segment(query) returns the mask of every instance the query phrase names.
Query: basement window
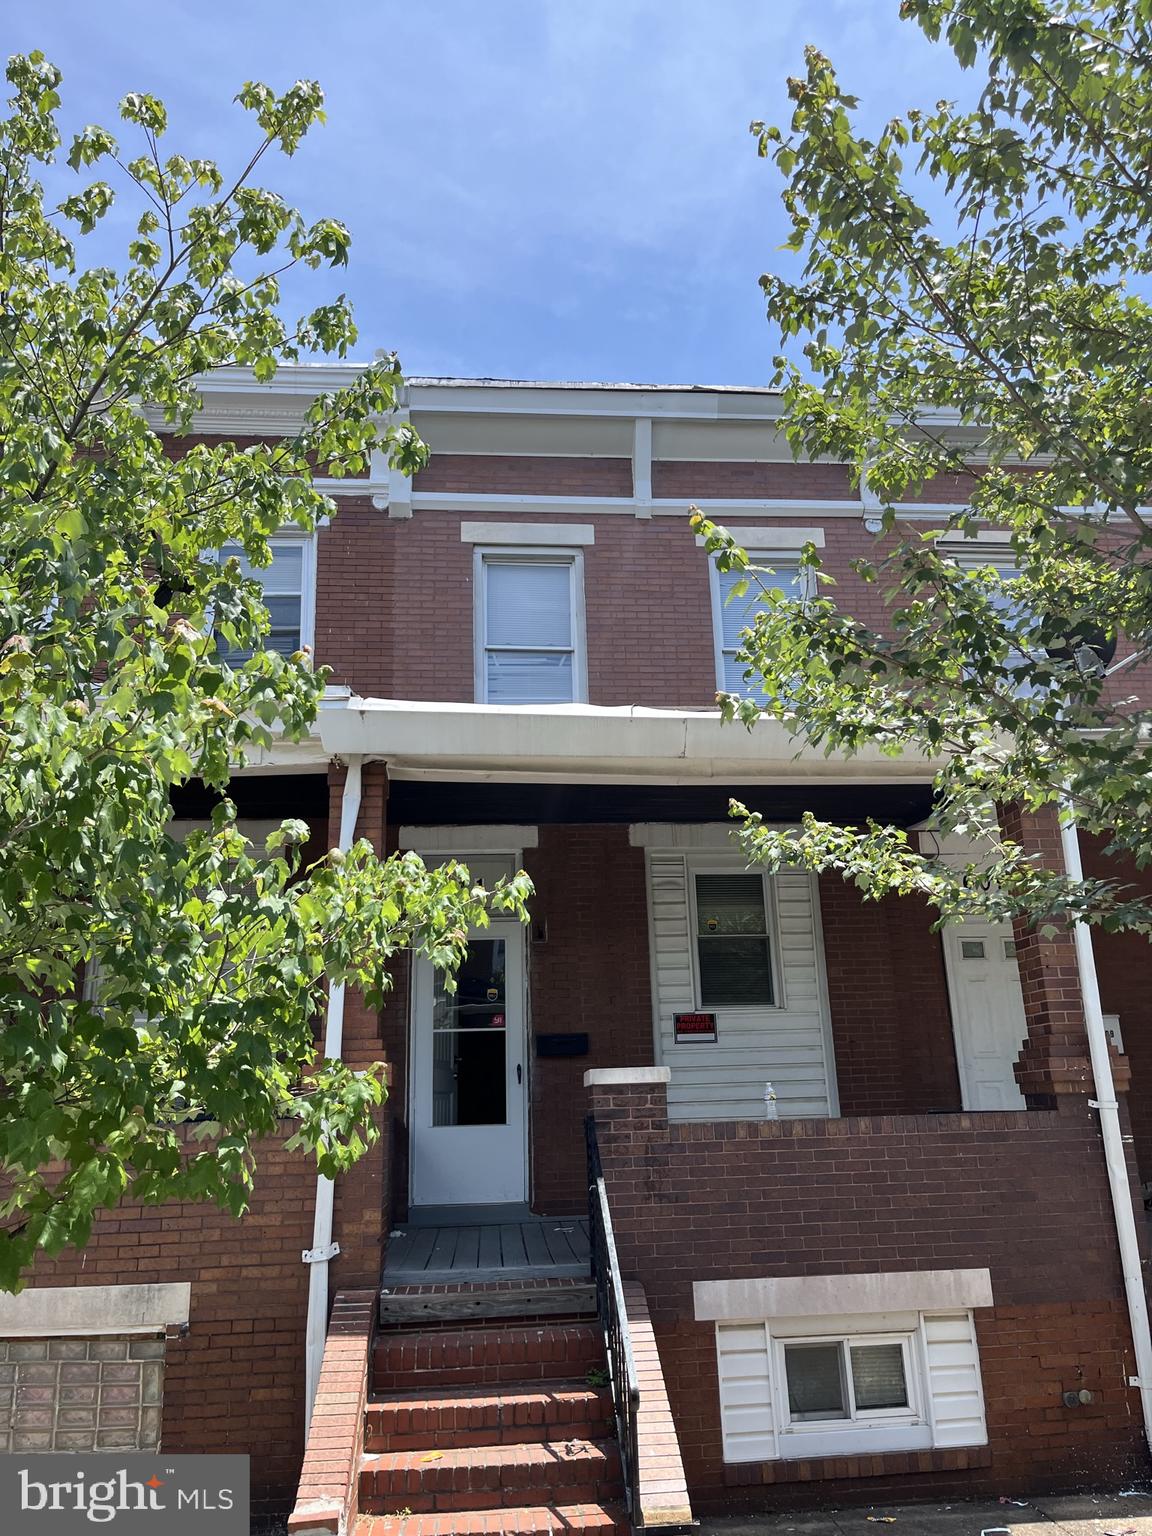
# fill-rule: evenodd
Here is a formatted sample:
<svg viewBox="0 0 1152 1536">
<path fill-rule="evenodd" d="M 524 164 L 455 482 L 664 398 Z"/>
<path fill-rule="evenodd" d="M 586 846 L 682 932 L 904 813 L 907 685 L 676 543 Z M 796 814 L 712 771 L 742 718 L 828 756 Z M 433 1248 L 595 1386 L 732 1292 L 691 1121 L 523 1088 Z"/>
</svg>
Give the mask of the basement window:
<svg viewBox="0 0 1152 1536">
<path fill-rule="evenodd" d="M 911 1420 L 916 1414 L 910 1391 L 909 1336 L 861 1340 L 844 1339 L 788 1342 L 782 1345 L 783 1373 L 787 1388 L 788 1427 L 793 1428 L 810 1424 L 888 1422 L 897 1417 Z"/>
<path fill-rule="evenodd" d="M 882 1313 L 718 1323 L 717 1352 L 724 1459 L 728 1463 L 818 1458 L 987 1444 L 977 1341 L 971 1311 L 939 1313 Z"/>
</svg>

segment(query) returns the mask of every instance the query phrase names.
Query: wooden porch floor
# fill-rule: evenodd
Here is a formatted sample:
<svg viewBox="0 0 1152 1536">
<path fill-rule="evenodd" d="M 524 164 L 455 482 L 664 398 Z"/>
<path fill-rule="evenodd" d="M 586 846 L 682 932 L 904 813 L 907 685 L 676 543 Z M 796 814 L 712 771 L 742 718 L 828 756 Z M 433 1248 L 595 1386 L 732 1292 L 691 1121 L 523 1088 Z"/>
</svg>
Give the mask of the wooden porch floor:
<svg viewBox="0 0 1152 1536">
<path fill-rule="evenodd" d="M 408 1285 L 456 1283 L 470 1284 L 527 1278 L 585 1278 L 589 1275 L 590 1255 L 588 1223 L 585 1218 L 534 1217 L 491 1225 L 472 1224 L 400 1227 L 390 1234 L 385 1257 L 383 1284 Z"/>
</svg>

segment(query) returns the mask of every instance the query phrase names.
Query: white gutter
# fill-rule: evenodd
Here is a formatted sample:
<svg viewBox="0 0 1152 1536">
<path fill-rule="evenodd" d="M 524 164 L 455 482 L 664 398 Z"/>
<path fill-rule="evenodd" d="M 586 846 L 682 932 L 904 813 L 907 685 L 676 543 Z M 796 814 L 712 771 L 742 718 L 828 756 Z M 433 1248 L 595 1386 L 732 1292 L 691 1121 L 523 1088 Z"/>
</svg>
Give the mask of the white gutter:
<svg viewBox="0 0 1152 1536">
<path fill-rule="evenodd" d="M 1132 1195 L 1112 1071 L 1108 1040 L 1103 1018 L 1090 928 L 1083 920 L 1072 926 L 1096 1099 L 1089 1102 L 1098 1112 L 1123 1274 L 1137 1373 L 1127 1384 L 1139 1388 L 1147 1444 L 1152 1448 L 1152 1341 Z M 1070 806 L 1062 806 L 1061 841 L 1067 874 L 1076 881 L 1083 879 L 1078 833 Z"/>
<path fill-rule="evenodd" d="M 317 1389 L 326 1338 L 328 1311 L 329 1263 L 339 1252 L 339 1244 L 332 1240 L 334 1192 L 334 1181 L 321 1175 L 317 1180 L 312 1248 L 302 1251 L 302 1261 L 309 1266 L 309 1289 L 306 1331 L 306 1370 L 305 1429 L 307 1433 Z M 352 847 L 360 808 L 362 789 L 362 759 L 358 755 L 347 758 L 347 773 L 342 796 L 338 847 L 345 852 Z M 344 983 L 331 983 L 329 990 L 323 1055 L 328 1059 L 339 1059 L 342 1053 L 345 995 Z"/>
<path fill-rule="evenodd" d="M 685 710 L 581 704 L 518 706 L 351 697 L 341 705 L 321 710 L 316 724 L 327 755 L 387 756 L 392 777 L 407 770 L 509 774 L 521 772 L 570 776 L 584 774 L 638 775 L 659 783 L 666 780 L 731 783 L 784 776 L 821 781 L 838 779 L 929 782 L 938 763 L 910 753 L 894 760 L 870 744 L 851 757 L 826 756 L 776 719 L 764 718 L 750 732 L 725 725 L 718 710 Z"/>
</svg>

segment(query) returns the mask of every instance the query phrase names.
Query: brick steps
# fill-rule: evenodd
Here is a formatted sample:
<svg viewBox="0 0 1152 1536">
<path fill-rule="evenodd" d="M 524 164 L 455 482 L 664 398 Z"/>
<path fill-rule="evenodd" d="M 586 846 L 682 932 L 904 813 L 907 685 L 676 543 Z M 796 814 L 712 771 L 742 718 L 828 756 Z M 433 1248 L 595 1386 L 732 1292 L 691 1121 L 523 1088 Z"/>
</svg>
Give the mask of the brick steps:
<svg viewBox="0 0 1152 1536">
<path fill-rule="evenodd" d="M 366 1405 L 364 1449 L 368 1453 L 430 1449 L 458 1449 L 478 1446 L 577 1439 L 594 1441 L 610 1434 L 611 1402 L 608 1391 L 589 1387 L 579 1381 L 549 1381 L 507 1385 L 494 1389 L 489 1386 L 462 1387 L 439 1395 L 420 1390 L 376 1396 Z"/>
<path fill-rule="evenodd" d="M 427 1395 L 438 1397 L 460 1385 L 485 1385 L 579 1378 L 592 1368 L 604 1369 L 603 1341 L 598 1324 L 576 1322 L 411 1332 L 383 1333 L 378 1337 L 373 1358 L 373 1387 L 376 1392 L 423 1390 Z"/>
<path fill-rule="evenodd" d="M 407 1517 L 360 1515 L 353 1536 L 554 1536 L 558 1533 L 583 1532 L 596 1533 L 600 1536 L 626 1535 L 631 1529 L 622 1506 L 591 1504 L 510 1508 L 453 1513 L 413 1514 Z"/>
<path fill-rule="evenodd" d="M 438 1451 L 391 1452 L 365 1455 L 361 1465 L 358 1508 L 365 1513 L 386 1514 L 407 1508 L 413 1513 L 477 1512 L 485 1509 L 607 1502 L 622 1496 L 619 1456 L 615 1441 L 569 1440 L 549 1442 L 490 1445 Z"/>
<path fill-rule="evenodd" d="M 379 1333 L 373 1355 L 372 1392 L 365 1409 L 363 1450 L 357 1491 L 360 1516 L 353 1536 L 551 1536 L 558 1532 L 627 1532 L 618 1446 L 615 1440 L 610 1392 L 587 1384 L 587 1373 L 606 1367 L 600 1324 L 578 1320 L 509 1321 L 500 1310 L 508 1295 L 505 1289 L 492 1317 L 471 1326 L 410 1328 Z"/>
</svg>

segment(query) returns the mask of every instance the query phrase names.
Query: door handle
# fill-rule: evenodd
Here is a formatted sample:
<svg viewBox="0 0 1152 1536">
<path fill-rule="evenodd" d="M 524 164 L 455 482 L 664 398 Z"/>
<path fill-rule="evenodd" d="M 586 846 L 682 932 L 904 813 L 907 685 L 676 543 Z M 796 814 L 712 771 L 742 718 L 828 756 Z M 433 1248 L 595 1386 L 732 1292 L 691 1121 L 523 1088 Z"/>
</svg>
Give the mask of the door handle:
<svg viewBox="0 0 1152 1536">
<path fill-rule="evenodd" d="M 522 1084 L 522 1065 L 518 1062 L 516 1069 L 517 1085 Z"/>
</svg>

